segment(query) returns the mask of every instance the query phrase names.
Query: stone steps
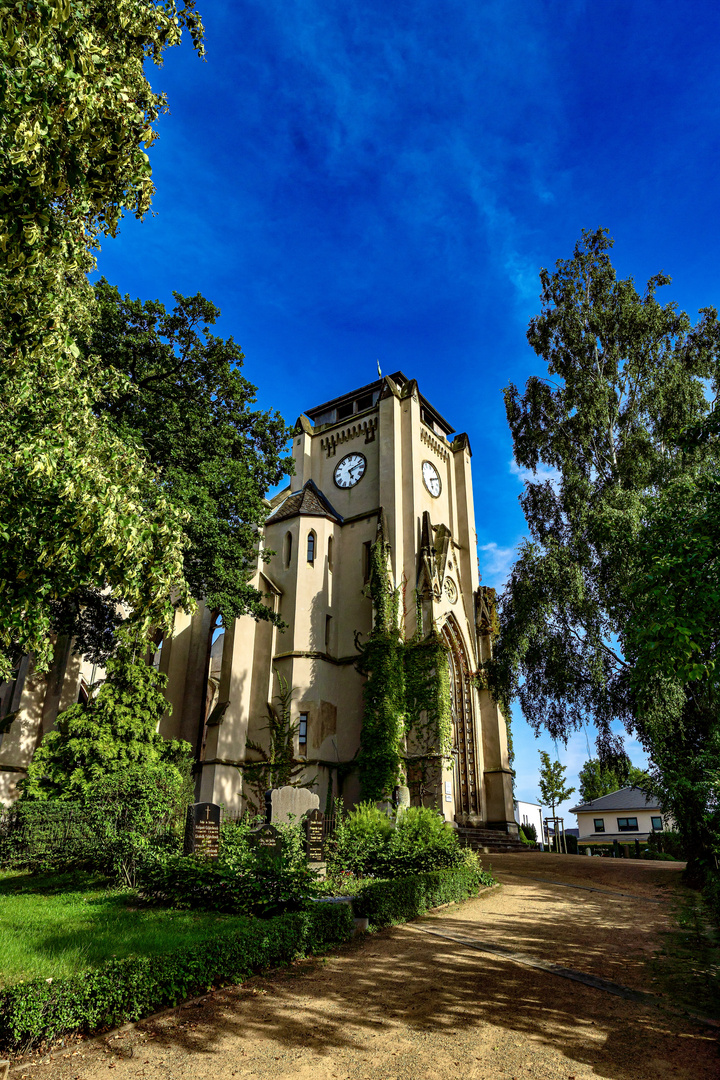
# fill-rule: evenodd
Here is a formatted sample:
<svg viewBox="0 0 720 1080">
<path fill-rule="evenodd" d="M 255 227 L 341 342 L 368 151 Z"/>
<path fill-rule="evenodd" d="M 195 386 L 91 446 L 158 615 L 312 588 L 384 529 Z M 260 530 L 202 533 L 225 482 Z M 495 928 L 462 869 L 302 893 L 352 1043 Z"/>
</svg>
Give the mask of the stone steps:
<svg viewBox="0 0 720 1080">
<path fill-rule="evenodd" d="M 460 843 L 471 848 L 481 854 L 500 853 L 518 853 L 524 851 L 525 847 L 517 836 L 512 836 L 497 830 L 467 827 L 460 826 L 457 831 Z"/>
</svg>

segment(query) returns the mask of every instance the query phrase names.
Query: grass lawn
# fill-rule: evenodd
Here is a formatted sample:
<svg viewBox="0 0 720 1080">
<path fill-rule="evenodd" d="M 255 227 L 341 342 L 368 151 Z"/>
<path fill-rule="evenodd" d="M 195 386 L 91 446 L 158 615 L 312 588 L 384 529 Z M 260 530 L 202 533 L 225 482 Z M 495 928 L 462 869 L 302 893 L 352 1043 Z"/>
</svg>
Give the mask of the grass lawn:
<svg viewBox="0 0 720 1080">
<path fill-rule="evenodd" d="M 102 879 L 88 875 L 32 875 L 21 872 L 2 871 L 0 875 L 0 987 L 37 977 L 58 978 L 98 965 L 114 957 L 165 953 L 232 930 L 236 926 L 247 923 L 247 917 L 138 907 L 135 893 L 113 889 Z"/>
</svg>

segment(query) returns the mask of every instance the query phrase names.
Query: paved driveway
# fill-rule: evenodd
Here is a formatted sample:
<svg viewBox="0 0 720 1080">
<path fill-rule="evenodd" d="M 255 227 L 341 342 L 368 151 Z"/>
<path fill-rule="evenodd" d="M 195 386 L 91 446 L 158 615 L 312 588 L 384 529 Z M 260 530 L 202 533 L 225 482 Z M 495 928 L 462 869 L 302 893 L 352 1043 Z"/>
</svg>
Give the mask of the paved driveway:
<svg viewBox="0 0 720 1080">
<path fill-rule="evenodd" d="M 358 939 L 336 953 L 211 995 L 105 1039 L 75 1045 L 32 1067 L 19 1067 L 13 1076 L 132 1080 L 229 1080 L 232 1076 L 249 1080 L 510 1080 L 586 1080 L 600 1076 L 616 1080 L 719 1080 L 718 1028 L 672 1011 L 678 1008 L 650 961 L 668 928 L 670 904 L 679 887 L 679 866 L 533 853 L 486 857 L 503 885 L 472 901 L 444 909 L 419 922 Z"/>
</svg>

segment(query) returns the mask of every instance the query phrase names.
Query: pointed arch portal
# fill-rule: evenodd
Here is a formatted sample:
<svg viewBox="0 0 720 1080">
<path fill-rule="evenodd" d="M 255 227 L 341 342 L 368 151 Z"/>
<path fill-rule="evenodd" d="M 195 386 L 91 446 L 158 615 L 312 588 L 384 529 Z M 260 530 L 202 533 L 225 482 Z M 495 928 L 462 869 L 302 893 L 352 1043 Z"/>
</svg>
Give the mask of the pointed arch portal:
<svg viewBox="0 0 720 1080">
<path fill-rule="evenodd" d="M 441 638 L 448 651 L 453 727 L 453 736 L 456 818 L 460 819 L 468 815 L 481 816 L 481 799 L 477 781 L 477 752 L 473 719 L 472 687 L 470 681 L 466 650 L 460 632 L 453 618 L 449 618 L 441 630 Z"/>
</svg>

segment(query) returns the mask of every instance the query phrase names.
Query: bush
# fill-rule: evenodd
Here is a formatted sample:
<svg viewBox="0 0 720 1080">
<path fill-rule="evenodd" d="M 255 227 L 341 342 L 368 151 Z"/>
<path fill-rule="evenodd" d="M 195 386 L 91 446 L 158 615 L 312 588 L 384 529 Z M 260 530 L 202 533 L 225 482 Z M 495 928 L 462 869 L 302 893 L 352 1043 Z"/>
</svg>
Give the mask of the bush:
<svg viewBox="0 0 720 1080">
<path fill-rule="evenodd" d="M 356 875 L 390 878 L 428 871 L 462 866 L 465 856 L 454 829 L 433 809 L 424 807 L 408 807 L 392 820 L 373 804 L 362 804 L 341 820 L 328 851 L 328 871 L 333 876 L 348 871 Z"/>
<path fill-rule="evenodd" d="M 412 919 L 442 904 L 464 900 L 477 895 L 479 888 L 495 884 L 495 880 L 489 872 L 470 869 L 454 869 L 374 882 L 366 885 L 358 892 L 353 900 L 353 908 L 357 917 L 367 917 L 373 927 L 379 927 Z"/>
<path fill-rule="evenodd" d="M 655 854 L 663 854 L 670 855 L 677 860 L 683 860 L 687 857 L 684 852 L 680 835 L 677 831 L 671 830 L 652 831 L 648 836 L 647 845 L 647 849 Z"/>
<path fill-rule="evenodd" d="M 521 831 L 524 835 L 527 841 L 532 844 L 537 844 L 537 831 L 534 824 L 528 822 L 523 825 Z"/>
<path fill-rule="evenodd" d="M 578 838 L 573 835 L 565 833 L 565 838 L 567 853 L 576 855 L 578 852 Z"/>
<path fill-rule="evenodd" d="M 18 1052 L 74 1031 L 88 1032 L 115 1027 L 177 1003 L 222 983 L 239 982 L 256 971 L 293 960 L 304 954 L 321 952 L 353 937 L 355 927 L 350 906 L 317 904 L 305 912 L 283 915 L 267 921 L 248 920 L 247 926 L 228 935 L 169 954 L 116 960 L 77 976 L 54 980 L 38 979 L 19 984 L 0 992 L 0 1048 L 4 1052 Z"/>
</svg>

